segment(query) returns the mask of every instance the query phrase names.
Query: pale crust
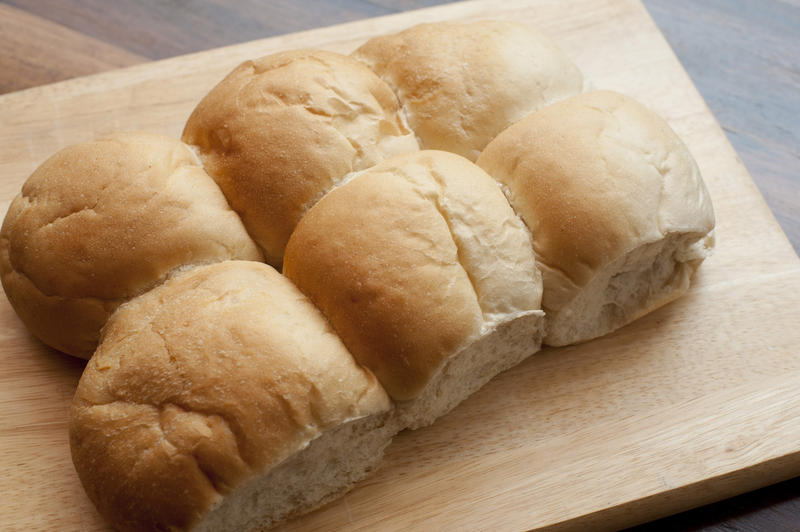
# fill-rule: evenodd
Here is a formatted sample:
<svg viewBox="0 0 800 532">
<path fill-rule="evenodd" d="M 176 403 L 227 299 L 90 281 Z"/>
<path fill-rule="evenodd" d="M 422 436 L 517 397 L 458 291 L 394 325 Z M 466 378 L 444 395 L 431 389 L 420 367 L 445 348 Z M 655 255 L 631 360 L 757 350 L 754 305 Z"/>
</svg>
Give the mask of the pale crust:
<svg viewBox="0 0 800 532">
<path fill-rule="evenodd" d="M 511 22 L 485 20 L 467 23 L 440 22 L 433 24 L 420 24 L 396 34 L 374 37 L 351 54 L 372 68 L 396 92 L 411 127 L 418 137 L 422 148 L 445 150 L 459 154 L 474 161 L 489 141 L 508 126 L 539 108 L 580 92 L 583 86 L 582 75 L 575 65 L 547 38 L 523 25 Z"/>
<path fill-rule="evenodd" d="M 416 140 L 399 119 L 397 100 L 389 87 L 364 65 L 346 56 L 322 51 L 289 51 L 275 54 L 244 63 L 235 69 L 202 100 L 190 117 L 183 133 L 183 141 L 196 146 L 207 170 L 217 182 L 255 240 L 264 250 L 268 263 L 279 268 L 289 235 L 306 210 L 348 173 L 370 167 L 385 157 L 418 149 Z"/>
<path fill-rule="evenodd" d="M 478 337 L 485 328 L 513 313 L 539 309 L 541 283 L 524 226 L 515 216 L 492 179 L 473 164 L 458 155 L 427 150 L 390 159 L 362 173 L 330 193 L 307 213 L 288 242 L 283 272 L 321 308 L 358 361 L 373 371 L 392 397 L 399 400 L 413 399 L 422 391 L 447 358 Z"/>
<path fill-rule="evenodd" d="M 350 465 L 353 478 L 337 486 L 342 448 L 363 440 L 347 440 L 348 430 L 376 430 L 380 449 L 397 429 L 427 425 L 493 376 L 539 349 L 545 318 L 556 345 L 580 341 L 592 323 L 606 284 L 621 294 L 651 272 L 638 264 L 649 264 L 664 292 L 629 310 L 632 319 L 679 295 L 664 278 L 683 290 L 712 242 L 713 210 L 695 162 L 665 122 L 631 99 L 611 92 L 580 93 L 583 83 L 580 72 L 549 40 L 514 22 L 422 25 L 369 41 L 350 57 L 319 51 L 284 52 L 241 64 L 204 98 L 190 117 L 183 134 L 205 165 L 181 142 L 150 134 L 122 134 L 65 149 L 38 168 L 11 206 L 0 233 L 0 276 L 11 303 L 30 330 L 48 344 L 78 356 L 91 356 L 103 326 L 102 341 L 83 374 L 70 411 L 72 460 L 87 493 L 102 515 L 120 530 L 189 529 L 202 523 L 225 496 L 244 523 L 262 520 L 261 513 L 248 514 L 258 490 L 241 490 L 249 483 L 270 482 L 270 471 L 292 478 L 307 449 L 332 447 L 295 480 L 306 500 L 289 490 L 267 522 L 312 507 L 336 491 L 319 490 L 324 472 L 330 485 L 344 490 L 378 460 L 371 446 Z M 288 279 L 262 263 L 262 249 L 271 265 L 282 266 Z M 441 148 L 475 160 L 485 171 L 457 154 L 417 149 Z"/>
<path fill-rule="evenodd" d="M 308 212 L 296 229 L 287 247 L 283 272 L 298 285 L 326 315 L 358 361 L 373 371 L 391 396 L 396 399 L 410 399 L 417 395 L 442 362 L 470 337 L 478 336 L 481 324 L 481 312 L 469 280 L 457 258 L 457 251 L 445 222 L 434 206 L 424 199 L 406 181 L 387 179 L 379 174 L 367 173 L 333 191 Z"/>
<path fill-rule="evenodd" d="M 64 148 L 42 164 L 26 181 L 20 194 L 13 201 L 0 232 L 0 274 L 6 294 L 23 322 L 46 344 L 73 355 L 88 358 L 95 348 L 102 325 L 120 303 L 151 288 L 172 271 L 186 265 L 215 262 L 235 258 L 261 261 L 262 255 L 212 179 L 203 170 L 193 153 L 181 142 L 165 136 L 146 133 L 120 133 L 105 138 Z"/>
<path fill-rule="evenodd" d="M 101 513 L 120 530 L 188 528 L 239 483 L 272 468 L 304 447 L 323 432 L 347 421 L 389 410 L 390 400 L 372 375 L 358 366 L 318 310 L 285 278 L 266 265 L 254 262 L 231 261 L 187 271 L 120 308 L 107 323 L 100 347 L 89 362 L 74 397 L 71 414 L 70 439 L 74 463 L 83 485 Z"/>
<path fill-rule="evenodd" d="M 488 145 L 476 163 L 505 186 L 511 203 L 531 230 L 534 248 L 545 277 L 543 307 L 547 313 L 557 311 L 568 303 L 604 267 L 640 245 L 657 241 L 671 233 L 696 233 L 698 239 L 713 230 L 714 217 L 710 199 L 695 162 L 687 148 L 662 119 L 629 97 L 605 90 L 583 94 L 544 108 L 507 129 Z"/>
</svg>

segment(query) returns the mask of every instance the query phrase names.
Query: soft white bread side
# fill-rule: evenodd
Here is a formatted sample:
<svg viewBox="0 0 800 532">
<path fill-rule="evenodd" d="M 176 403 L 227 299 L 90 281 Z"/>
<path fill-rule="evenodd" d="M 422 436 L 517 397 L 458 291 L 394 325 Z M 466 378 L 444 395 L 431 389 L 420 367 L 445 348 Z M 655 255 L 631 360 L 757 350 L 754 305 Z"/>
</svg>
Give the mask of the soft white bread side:
<svg viewBox="0 0 800 532">
<path fill-rule="evenodd" d="M 392 158 L 358 175 L 323 198 L 302 219 L 287 245 L 283 272 L 318 305 L 358 361 L 373 371 L 391 397 L 401 402 L 396 410 L 402 426 L 418 427 L 430 423 L 479 388 L 493 376 L 539 350 L 542 323 L 540 274 L 536 268 L 528 233 L 509 205 L 496 183 L 479 168 L 462 157 L 445 152 L 423 151 Z"/>
<path fill-rule="evenodd" d="M 504 186 L 509 200 L 531 230 L 538 263 L 544 278 L 543 307 L 547 314 L 545 343 L 564 346 L 606 334 L 673 300 L 686 291 L 692 275 L 713 245 L 714 216 L 711 201 L 693 157 L 665 121 L 631 98 L 612 92 L 598 91 L 583 94 L 546 107 L 507 129 L 488 145 L 477 163 Z"/>
<path fill-rule="evenodd" d="M 486 20 L 467 23 L 440 22 L 433 24 L 420 24 L 396 34 L 374 37 L 351 54 L 369 66 L 395 91 L 412 129 L 416 134 L 423 149 L 436 149 L 454 152 L 474 161 L 492 138 L 513 123 L 543 106 L 581 92 L 584 83 L 580 71 L 553 42 L 526 26 L 511 22 Z"/>
<path fill-rule="evenodd" d="M 121 530 L 254 530 L 313 507 L 342 492 L 374 467 L 393 434 L 384 424 L 391 402 L 372 374 L 357 365 L 316 307 L 284 277 L 262 263 L 232 261 L 196 268 L 175 276 L 160 286 L 120 307 L 105 327 L 101 343 L 82 376 L 71 408 L 70 435 L 73 462 L 87 493 L 105 519 Z"/>
<path fill-rule="evenodd" d="M 419 149 L 415 138 L 399 119 L 397 101 L 390 88 L 365 66 L 352 58 L 329 52 L 308 50 L 282 52 L 244 63 L 235 69 L 200 102 L 191 115 L 183 133 L 184 141 L 195 146 L 208 172 L 217 182 L 255 240 L 263 249 L 269 264 L 280 268 L 285 245 L 293 229 L 306 210 L 348 173 L 368 168 L 387 157 Z"/>
<path fill-rule="evenodd" d="M 148 133 L 119 133 L 95 141 L 74 145 L 59 151 L 33 172 L 10 207 L 0 231 L 0 278 L 11 304 L 28 329 L 46 344 L 72 355 L 89 358 L 97 345 L 101 327 L 120 303 L 153 287 L 171 271 L 187 265 L 217 262 L 234 258 L 261 261 L 262 255 L 212 179 L 207 175 L 189 148 L 176 139 Z"/>
</svg>

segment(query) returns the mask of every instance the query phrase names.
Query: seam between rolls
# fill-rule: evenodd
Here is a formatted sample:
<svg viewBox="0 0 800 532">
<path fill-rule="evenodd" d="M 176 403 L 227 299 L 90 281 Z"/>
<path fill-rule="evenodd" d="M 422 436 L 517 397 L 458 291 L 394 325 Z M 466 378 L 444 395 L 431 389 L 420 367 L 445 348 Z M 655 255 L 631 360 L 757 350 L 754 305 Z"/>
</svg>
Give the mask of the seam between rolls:
<svg viewBox="0 0 800 532">
<path fill-rule="evenodd" d="M 539 272 L 543 274 L 541 264 L 549 269 L 557 272 L 565 278 L 571 283 L 577 287 L 577 284 L 566 272 L 559 268 L 551 265 L 542 260 L 540 252 L 537 248 L 534 236 L 534 232 L 530 227 L 524 217 L 515 207 L 514 195 L 510 186 L 491 175 L 485 168 L 484 170 L 498 185 L 511 210 L 522 225 L 528 238 L 528 242 L 534 255 L 535 265 Z M 518 164 L 518 160 L 515 160 L 515 164 Z"/>
<path fill-rule="evenodd" d="M 139 294 L 132 296 L 124 296 L 116 298 L 104 298 L 93 296 L 72 297 L 45 291 L 21 268 L 17 268 L 11 263 L 11 270 L 9 273 L 18 275 L 25 278 L 40 294 L 47 298 L 76 301 L 96 301 L 102 303 L 117 304 L 119 305 L 126 302 Z"/>
<path fill-rule="evenodd" d="M 527 236 L 528 242 L 535 260 L 535 267 L 541 275 L 542 285 L 540 306 L 540 310 L 547 312 L 544 307 L 545 296 L 547 289 L 544 284 L 544 277 L 547 270 L 555 272 L 565 278 L 574 287 L 579 286 L 565 271 L 558 267 L 553 266 L 542 260 L 541 255 L 537 249 L 533 231 L 528 224 L 527 220 L 515 206 L 514 194 L 510 186 L 505 182 L 496 177 L 486 168 L 482 166 L 480 167 L 495 181 L 508 205 L 511 210 L 520 222 Z M 513 176 L 519 163 L 519 158 L 515 157 L 512 162 L 513 167 L 510 173 Z"/>
<path fill-rule="evenodd" d="M 379 68 L 369 57 L 365 57 L 356 50 L 348 56 L 364 65 L 374 73 L 390 90 L 394 96 L 398 106 L 396 113 L 402 125 L 406 128 L 409 133 L 413 134 L 419 148 L 421 150 L 425 149 L 421 138 L 419 134 L 411 124 L 411 114 L 405 92 L 395 81 L 390 72 L 386 72 L 386 68 Z"/>
<path fill-rule="evenodd" d="M 256 240 L 245 222 L 244 216 L 239 210 L 235 209 L 227 195 L 220 184 L 215 177 L 206 166 L 203 156 L 203 150 L 196 144 L 185 141 L 181 137 L 180 141 L 195 155 L 198 166 L 214 185 L 223 199 L 228 210 L 236 217 L 247 236 L 260 253 L 263 260 L 257 262 L 266 263 L 266 254 L 264 249 Z M 217 242 L 229 251 L 228 246 L 220 241 Z M 228 260 L 235 260 L 233 257 Z"/>
<path fill-rule="evenodd" d="M 667 176 L 669 170 L 665 167 L 669 158 L 669 151 L 660 163 L 661 164 L 652 164 L 660 176 L 661 180 L 657 205 L 656 214 L 657 217 L 656 221 L 659 233 L 664 237 L 668 235 L 665 230 L 663 220 L 663 213 L 665 192 Z"/>
<path fill-rule="evenodd" d="M 444 221 L 457 251 L 456 258 L 459 265 L 464 272 L 469 282 L 478 305 L 481 311 L 481 318 L 486 323 L 486 311 L 484 310 L 475 279 L 469 269 L 465 266 L 462 255 L 462 248 L 459 244 L 459 240 L 456 236 L 448 213 L 442 203 L 445 196 L 446 186 L 444 180 L 437 170 L 430 168 L 429 172 L 438 189 L 436 198 L 431 202 Z"/>
<path fill-rule="evenodd" d="M 111 317 L 120 307 L 162 285 L 175 275 L 195 268 L 237 259 L 227 259 L 222 261 L 200 262 L 195 262 L 178 265 L 166 271 L 164 275 L 131 294 L 113 298 L 105 298 L 94 296 L 75 297 L 44 291 L 25 271 L 10 264 L 11 270 L 5 275 L 17 275 L 27 280 L 35 290 L 45 298 L 63 301 L 89 301 L 99 303 L 107 314 L 106 318 L 99 332 L 102 342 L 102 332 Z"/>
</svg>

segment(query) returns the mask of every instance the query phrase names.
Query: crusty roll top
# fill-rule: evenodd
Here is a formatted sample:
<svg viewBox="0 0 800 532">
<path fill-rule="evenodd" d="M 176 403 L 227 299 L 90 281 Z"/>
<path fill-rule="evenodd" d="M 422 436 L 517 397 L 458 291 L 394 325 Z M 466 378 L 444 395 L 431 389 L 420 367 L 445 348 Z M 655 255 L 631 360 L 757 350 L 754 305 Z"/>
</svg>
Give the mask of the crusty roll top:
<svg viewBox="0 0 800 532">
<path fill-rule="evenodd" d="M 322 309 L 357 360 L 372 370 L 392 397 L 401 400 L 412 399 L 420 392 L 445 360 L 492 325 L 511 315 L 540 308 L 541 282 L 535 266 L 528 235 L 492 179 L 469 161 L 446 152 L 422 151 L 390 159 L 362 173 L 326 196 L 306 214 L 290 239 L 285 255 L 284 272 Z"/>
<path fill-rule="evenodd" d="M 184 141 L 196 146 L 207 170 L 220 186 L 234 209 L 239 212 L 249 232 L 263 249 L 270 264 L 280 266 L 286 241 L 305 211 L 349 172 L 365 169 L 390 156 L 418 149 L 416 140 L 399 119 L 397 100 L 389 87 L 364 65 L 346 56 L 322 51 L 289 51 L 275 54 L 244 63 L 234 70 L 201 101 L 188 120 L 183 135 Z"/>
<path fill-rule="evenodd" d="M 149 289 L 174 269 L 190 264 L 207 263 L 233 258 L 261 260 L 261 254 L 211 178 L 205 172 L 188 147 L 176 139 L 148 133 L 120 133 L 99 140 L 70 146 L 53 155 L 30 176 L 8 211 L 0 235 L 0 273 L 7 296 L 26 325 L 46 343 L 68 353 L 88 358 L 97 344 L 100 329 L 117 304 Z"/>
<path fill-rule="evenodd" d="M 549 39 L 523 25 L 510 22 L 487 20 L 468 23 L 439 22 L 434 24 L 421 24 L 395 34 L 374 37 L 351 54 L 369 66 L 394 89 L 422 148 L 444 150 L 456 153 L 474 161 L 489 141 L 508 126 L 532 112 L 548 104 L 578 93 L 582 90 L 583 82 L 581 72 Z"/>
<path fill-rule="evenodd" d="M 70 434 L 74 464 L 88 493 L 102 514 L 125 530 L 147 530 L 162 527 L 187 528 L 240 482 L 279 463 L 326 430 L 347 421 L 388 410 L 390 401 L 373 376 L 357 365 L 319 311 L 285 278 L 262 263 L 232 261 L 190 270 L 123 306 L 109 320 L 102 343 L 83 374 L 72 407 Z"/>
<path fill-rule="evenodd" d="M 582 94 L 544 108 L 507 129 L 489 144 L 477 163 L 505 186 L 511 203 L 531 230 L 536 256 L 544 275 L 543 307 L 550 316 L 565 307 L 604 269 L 639 247 L 675 235 L 687 235 L 674 260 L 688 262 L 705 256 L 704 243 L 693 249 L 714 227 L 714 216 L 709 196 L 694 160 L 686 147 L 662 119 L 629 97 L 605 90 Z M 641 309 L 653 307 L 641 302 Z"/>
<path fill-rule="evenodd" d="M 495 375 L 521 362 L 546 343 L 562 346 L 606 334 L 680 295 L 713 243 L 714 213 L 697 164 L 665 121 L 626 96 L 606 91 L 582 93 L 582 74 L 549 40 L 516 23 L 484 22 L 423 24 L 399 33 L 372 39 L 349 56 L 308 50 L 282 52 L 240 64 L 201 101 L 184 127 L 183 142 L 145 133 L 125 133 L 63 149 L 35 171 L 11 205 L 0 232 L 0 277 L 11 304 L 31 331 L 48 344 L 77 356 L 90 357 L 71 406 L 70 437 L 73 461 L 84 488 L 102 515 L 121 530 L 259 529 L 320 505 L 367 475 L 396 431 L 424 426 L 450 410 Z"/>
</svg>

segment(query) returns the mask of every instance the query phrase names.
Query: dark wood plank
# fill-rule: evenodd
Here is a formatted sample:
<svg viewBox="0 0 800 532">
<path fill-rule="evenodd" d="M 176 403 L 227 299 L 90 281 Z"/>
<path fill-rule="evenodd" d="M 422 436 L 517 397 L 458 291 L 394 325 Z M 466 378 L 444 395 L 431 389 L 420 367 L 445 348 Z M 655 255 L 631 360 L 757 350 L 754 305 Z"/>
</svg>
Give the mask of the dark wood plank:
<svg viewBox="0 0 800 532">
<path fill-rule="evenodd" d="M 201 50 L 324 26 L 444 3 L 453 0 L 405 0 L 398 2 L 383 0 L 330 0 L 326 1 L 292 0 L 272 0 L 266 3 L 259 0 L 244 0 L 233 2 L 222 0 L 195 0 L 189 3 L 176 1 L 143 0 L 109 3 L 103 0 L 66 1 L 60 0 L 4 0 L 8 3 L 44 18 L 50 18 L 74 30 L 104 41 L 114 43 L 134 53 L 154 59 L 164 58 Z"/>
<path fill-rule="evenodd" d="M 69 29 L 61 25 L 8 5 L 0 4 L 0 46 L 3 51 L 0 58 L 0 93 L 12 91 L 144 62 L 146 58 L 118 47 Z"/>
<path fill-rule="evenodd" d="M 629 529 L 625 532 L 668 532 L 684 530 L 703 532 L 728 532 L 732 531 L 753 532 L 796 532 L 800 527 L 800 478 L 781 483 L 714 504 L 702 507 L 637 527 Z"/>
<path fill-rule="evenodd" d="M 748 0 L 644 0 L 645 4 L 739 154 L 796 250 L 800 252 L 800 118 L 800 6 L 799 2 Z"/>
</svg>

